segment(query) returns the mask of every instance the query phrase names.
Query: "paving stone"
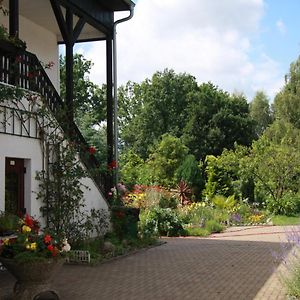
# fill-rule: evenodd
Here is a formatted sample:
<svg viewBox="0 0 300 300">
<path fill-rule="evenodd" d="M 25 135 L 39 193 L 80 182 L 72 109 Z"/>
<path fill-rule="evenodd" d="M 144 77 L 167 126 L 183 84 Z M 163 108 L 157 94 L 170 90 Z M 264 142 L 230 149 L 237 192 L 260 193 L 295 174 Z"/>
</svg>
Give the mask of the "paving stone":
<svg viewBox="0 0 300 300">
<path fill-rule="evenodd" d="M 218 235 L 214 235 L 210 238 L 165 238 L 166 244 L 116 260 L 93 267 L 73 265 L 65 265 L 53 282 L 63 300 L 151 300 L 155 299 L 162 300 L 246 300 L 250 299 L 263 300 L 286 299 L 285 291 L 278 276 L 278 267 L 275 263 L 270 251 L 279 251 L 280 245 L 284 240 L 286 228 L 271 226 L 236 231 L 232 229 L 228 232 Z M 5 299 L 4 296 L 13 288 L 14 278 L 6 272 L 0 272 L 0 299 Z"/>
</svg>

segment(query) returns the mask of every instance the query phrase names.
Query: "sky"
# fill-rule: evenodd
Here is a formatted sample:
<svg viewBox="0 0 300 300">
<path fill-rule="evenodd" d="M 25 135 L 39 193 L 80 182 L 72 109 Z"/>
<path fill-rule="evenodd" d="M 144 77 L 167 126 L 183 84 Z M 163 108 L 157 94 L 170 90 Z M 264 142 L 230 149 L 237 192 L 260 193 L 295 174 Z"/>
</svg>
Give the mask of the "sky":
<svg viewBox="0 0 300 300">
<path fill-rule="evenodd" d="M 290 64 L 297 59 L 300 53 L 300 20 L 299 16 L 300 0 L 147 0 L 137 0 L 135 8 L 134 17 L 130 20 L 117 26 L 118 76 L 118 85 L 124 84 L 128 81 L 140 82 L 151 77 L 157 71 L 162 71 L 167 68 L 172 69 L 177 73 L 187 73 L 193 75 L 199 84 L 210 81 L 222 89 L 231 93 L 238 92 L 244 93 L 250 102 L 258 90 L 265 91 L 271 102 L 284 83 L 284 75 L 288 72 Z M 98 84 L 105 83 L 105 42 L 94 42 L 76 45 L 75 51 L 81 53 L 94 63 L 90 76 L 91 80 Z"/>
</svg>

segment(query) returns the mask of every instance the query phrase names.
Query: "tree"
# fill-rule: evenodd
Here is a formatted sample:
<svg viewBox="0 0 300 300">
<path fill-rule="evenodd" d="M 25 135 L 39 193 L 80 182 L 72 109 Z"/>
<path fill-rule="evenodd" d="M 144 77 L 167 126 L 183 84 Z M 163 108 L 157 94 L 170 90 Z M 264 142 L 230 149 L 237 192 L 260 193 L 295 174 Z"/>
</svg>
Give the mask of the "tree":
<svg viewBox="0 0 300 300">
<path fill-rule="evenodd" d="M 197 160 L 204 160 L 207 155 L 220 155 L 224 149 L 232 149 L 235 143 L 248 146 L 250 145 L 254 137 L 254 124 L 249 113 L 249 106 L 243 95 L 231 95 L 219 89 L 211 83 L 203 83 L 199 88 L 199 90 L 189 95 L 190 96 L 188 108 L 189 114 L 184 130 L 183 140 L 190 150 L 195 156 Z"/>
<path fill-rule="evenodd" d="M 128 150 L 127 152 L 123 151 L 120 157 L 120 165 L 122 166 L 121 171 L 121 176 L 122 180 L 129 188 L 134 186 L 136 184 L 141 184 L 145 183 L 140 181 L 142 170 L 143 169 L 145 164 L 144 160 L 139 157 L 133 150 Z"/>
<path fill-rule="evenodd" d="M 197 84 L 194 77 L 185 73 L 177 74 L 172 70 L 167 69 L 162 72 L 156 72 L 151 79 L 147 79 L 139 85 L 131 83 L 121 90 L 120 97 L 120 137 L 125 148 L 131 148 L 140 156 L 145 159 L 149 156 L 150 150 L 150 146 L 160 139 L 163 134 L 168 133 L 176 137 L 180 137 L 181 135 L 189 114 L 188 109 L 188 94 L 197 89 Z"/>
<path fill-rule="evenodd" d="M 169 134 L 165 134 L 158 143 L 154 146 L 147 162 L 149 168 L 150 174 L 154 183 L 164 186 L 174 186 L 177 182 L 176 173 L 178 169 L 183 162 L 185 158 L 188 153 L 187 147 L 182 143 L 180 139 L 173 136 Z"/>
<path fill-rule="evenodd" d="M 268 128 L 259 140 L 253 143 L 253 147 L 247 164 L 251 169 L 255 179 L 256 190 L 265 195 L 270 196 L 273 200 L 278 201 L 288 192 L 296 193 L 299 191 L 300 177 L 300 131 L 291 124 L 287 123 L 282 120 L 277 120 Z"/>
<path fill-rule="evenodd" d="M 294 125 L 295 127 L 300 129 L 300 56 L 296 61 L 291 64 L 289 72 L 286 76 L 285 81 L 285 85 L 281 91 L 276 95 L 274 102 L 274 107 L 275 117 L 278 119 L 282 119 Z"/>
<path fill-rule="evenodd" d="M 194 194 L 199 197 L 201 195 L 201 191 L 203 188 L 204 183 L 204 179 L 202 167 L 203 167 L 201 162 L 198 162 L 193 154 L 188 154 L 190 155 L 187 155 L 182 163 L 179 167 L 176 172 L 177 181 L 179 182 L 182 180 L 188 184 L 191 187 Z"/>
<path fill-rule="evenodd" d="M 74 54 L 74 61 L 73 71 L 74 81 L 74 115 L 75 121 L 83 135 L 89 144 L 95 146 L 97 150 L 96 155 L 100 162 L 106 163 L 106 128 L 105 124 L 106 116 L 106 87 L 102 85 L 102 88 L 90 81 L 89 76 L 92 65 L 92 62 L 86 59 L 80 54 Z M 61 96 L 64 100 L 66 94 L 65 85 L 65 78 L 66 74 L 65 69 L 65 58 L 60 55 L 60 68 L 61 84 L 60 88 L 61 92 Z"/>
<path fill-rule="evenodd" d="M 271 110 L 269 103 L 269 99 L 263 91 L 258 91 L 250 104 L 250 115 L 255 122 L 255 133 L 258 138 L 272 122 L 273 118 Z"/>
</svg>

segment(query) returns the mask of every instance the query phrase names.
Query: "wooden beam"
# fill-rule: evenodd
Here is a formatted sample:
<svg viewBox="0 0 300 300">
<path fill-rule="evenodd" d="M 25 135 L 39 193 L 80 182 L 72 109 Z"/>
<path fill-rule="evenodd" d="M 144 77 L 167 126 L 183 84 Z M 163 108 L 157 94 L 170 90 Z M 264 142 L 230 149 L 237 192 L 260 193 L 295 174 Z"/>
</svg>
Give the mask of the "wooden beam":
<svg viewBox="0 0 300 300">
<path fill-rule="evenodd" d="M 112 59 L 113 61 L 112 54 L 112 37 L 108 37 L 106 41 L 106 71 L 107 89 L 106 93 L 107 101 L 107 165 L 111 164 L 114 158 L 113 145 L 114 145 L 113 126 L 113 76 L 112 69 L 113 71 Z M 113 186 L 113 179 L 112 174 L 108 174 L 107 178 L 106 189 L 106 193 L 110 192 L 110 191 Z"/>
<path fill-rule="evenodd" d="M 19 0 L 9 0 L 9 34 L 10 36 L 19 37 Z"/>
<path fill-rule="evenodd" d="M 71 35 L 70 37 L 69 35 L 66 23 L 62 12 L 60 4 L 55 0 L 50 0 L 51 5 L 58 25 L 64 41 L 66 42 L 66 41 L 71 39 Z"/>
<path fill-rule="evenodd" d="M 66 44 L 66 96 L 67 118 L 71 121 L 73 121 L 74 116 L 73 101 L 74 93 L 73 72 L 73 46 L 74 44 L 72 36 L 73 36 L 73 13 L 71 9 L 67 7 L 66 14 L 66 26 L 68 33 L 69 38 L 67 39 Z"/>
<path fill-rule="evenodd" d="M 85 24 L 86 23 L 84 18 L 82 16 L 78 21 L 73 31 L 72 37 L 73 41 L 74 44 L 77 40 Z"/>
</svg>

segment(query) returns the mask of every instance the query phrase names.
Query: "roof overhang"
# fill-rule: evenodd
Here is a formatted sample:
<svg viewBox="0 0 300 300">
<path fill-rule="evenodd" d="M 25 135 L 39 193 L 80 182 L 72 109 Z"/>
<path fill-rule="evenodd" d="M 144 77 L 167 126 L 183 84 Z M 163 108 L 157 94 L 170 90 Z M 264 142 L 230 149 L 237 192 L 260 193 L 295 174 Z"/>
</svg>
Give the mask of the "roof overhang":
<svg viewBox="0 0 300 300">
<path fill-rule="evenodd" d="M 114 12 L 131 10 L 135 4 L 129 0 L 56 0 L 62 7 L 63 14 L 65 15 L 66 7 L 72 8 L 74 15 L 74 24 L 76 24 L 79 17 L 84 17 L 86 22 L 76 42 L 85 41 L 102 40 L 112 33 L 114 20 Z M 49 0 L 19 0 L 19 14 L 34 23 L 56 34 L 58 43 L 64 43 L 63 39 Z M 4 4 L 7 8 L 9 0 L 4 0 Z"/>
</svg>

